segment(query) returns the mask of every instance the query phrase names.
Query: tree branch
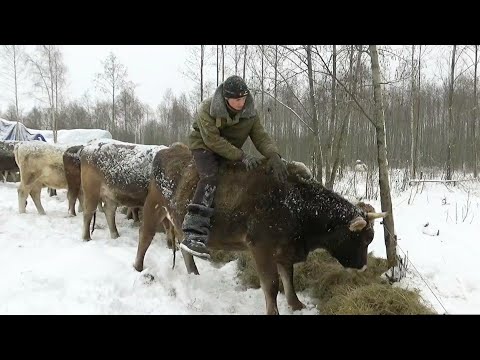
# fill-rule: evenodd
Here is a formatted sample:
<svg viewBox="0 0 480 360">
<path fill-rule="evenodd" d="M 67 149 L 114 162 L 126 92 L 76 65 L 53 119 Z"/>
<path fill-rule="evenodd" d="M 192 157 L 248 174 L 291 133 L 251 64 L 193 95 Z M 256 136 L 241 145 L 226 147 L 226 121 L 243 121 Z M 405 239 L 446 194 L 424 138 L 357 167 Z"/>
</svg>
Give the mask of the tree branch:
<svg viewBox="0 0 480 360">
<path fill-rule="evenodd" d="M 318 55 L 324 66 L 327 70 L 329 75 L 332 77 L 334 77 L 336 81 L 340 84 L 345 91 L 352 99 L 357 105 L 361 111 L 370 122 L 375 125 L 373 119 L 369 116 L 365 110 L 361 105 L 356 98 L 352 93 L 338 78 L 334 76 L 328 67 L 323 58 L 316 50 L 317 57 Z"/>
</svg>

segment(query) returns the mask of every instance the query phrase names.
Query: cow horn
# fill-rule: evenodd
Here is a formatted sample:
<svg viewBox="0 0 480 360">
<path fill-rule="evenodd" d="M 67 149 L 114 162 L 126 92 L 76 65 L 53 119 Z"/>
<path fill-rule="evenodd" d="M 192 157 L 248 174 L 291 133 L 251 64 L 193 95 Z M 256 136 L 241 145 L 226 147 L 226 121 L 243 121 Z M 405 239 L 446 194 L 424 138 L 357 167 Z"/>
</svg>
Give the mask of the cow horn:
<svg viewBox="0 0 480 360">
<path fill-rule="evenodd" d="M 349 229 L 350 231 L 357 232 L 362 230 L 367 224 L 367 223 L 362 217 L 358 216 L 350 222 Z"/>
<path fill-rule="evenodd" d="M 388 214 L 388 212 L 377 213 L 375 212 L 368 212 L 367 214 L 367 218 L 369 221 L 372 220 L 380 218 L 383 218 L 387 216 Z"/>
</svg>

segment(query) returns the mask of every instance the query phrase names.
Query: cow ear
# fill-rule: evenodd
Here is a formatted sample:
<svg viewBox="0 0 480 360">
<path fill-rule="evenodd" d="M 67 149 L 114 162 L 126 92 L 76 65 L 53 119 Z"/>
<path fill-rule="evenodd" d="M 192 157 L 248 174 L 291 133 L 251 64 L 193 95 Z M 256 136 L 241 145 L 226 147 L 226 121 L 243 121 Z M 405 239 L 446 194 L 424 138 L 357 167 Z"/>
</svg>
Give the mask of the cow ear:
<svg viewBox="0 0 480 360">
<path fill-rule="evenodd" d="M 362 231 L 360 230 L 364 229 L 367 224 L 367 223 L 362 217 L 358 216 L 351 221 L 349 225 L 349 230 L 355 232 Z"/>
</svg>

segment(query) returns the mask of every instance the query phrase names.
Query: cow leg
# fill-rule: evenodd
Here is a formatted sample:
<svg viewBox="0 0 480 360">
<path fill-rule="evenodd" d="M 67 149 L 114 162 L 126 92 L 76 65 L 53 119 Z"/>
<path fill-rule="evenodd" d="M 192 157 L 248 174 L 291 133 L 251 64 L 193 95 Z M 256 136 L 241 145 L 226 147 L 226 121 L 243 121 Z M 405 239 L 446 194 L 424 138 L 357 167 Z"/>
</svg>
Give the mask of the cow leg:
<svg viewBox="0 0 480 360">
<path fill-rule="evenodd" d="M 95 186 L 91 186 L 89 192 L 83 192 L 84 196 L 84 201 L 83 199 L 84 204 L 83 219 L 83 232 L 82 237 L 85 242 L 91 240 L 90 231 L 90 224 L 100 198 L 100 185 Z"/>
<path fill-rule="evenodd" d="M 277 315 L 279 314 L 277 306 L 277 296 L 279 289 L 279 283 L 277 267 L 273 257 L 274 249 L 268 246 L 249 246 L 255 261 L 257 271 L 260 281 L 261 287 L 265 296 L 267 315 Z"/>
<path fill-rule="evenodd" d="M 76 200 L 78 196 L 79 191 L 80 190 L 75 188 L 71 187 L 73 188 L 68 188 L 67 195 L 69 207 L 68 211 L 71 216 L 76 216 L 75 207 Z"/>
<path fill-rule="evenodd" d="M 40 197 L 41 199 L 41 192 L 42 188 L 41 184 L 37 184 L 31 189 L 30 194 L 31 197 L 36 207 L 38 212 L 40 215 L 44 215 L 46 214 L 41 202 Z"/>
<path fill-rule="evenodd" d="M 20 184 L 17 190 L 18 194 L 18 199 L 19 213 L 26 213 L 26 201 L 29 194 L 29 191 L 21 184 Z"/>
<path fill-rule="evenodd" d="M 277 267 L 282 281 L 288 305 L 295 311 L 305 308 L 305 305 L 299 300 L 297 296 L 294 288 L 293 275 L 294 268 L 293 267 L 293 263 L 287 262 L 289 263 L 283 262 L 281 263 L 277 263 Z"/>
<path fill-rule="evenodd" d="M 2 173 L 3 179 L 4 184 L 7 180 L 8 176 L 8 171 L 3 171 Z"/>
<path fill-rule="evenodd" d="M 83 192 L 81 188 L 80 189 L 77 197 L 78 199 L 79 204 L 78 205 L 77 212 L 83 212 L 84 205 L 83 204 L 84 200 L 83 196 Z"/>
<path fill-rule="evenodd" d="M 144 204 L 144 210 L 143 221 L 139 229 L 139 240 L 134 267 L 137 271 L 141 272 L 143 269 L 145 255 L 155 235 L 157 221 L 161 221 L 166 214 L 164 209 L 159 206 L 155 196 L 154 197 L 150 190 Z"/>
<path fill-rule="evenodd" d="M 110 231 L 111 238 L 114 239 L 118 238 L 119 236 L 115 221 L 115 216 L 117 205 L 118 204 L 110 199 L 106 199 L 105 204 L 104 211 L 109 229 Z"/>
<path fill-rule="evenodd" d="M 137 207 L 133 207 L 135 208 L 132 208 L 132 214 L 134 222 L 134 223 L 138 223 L 140 221 L 139 218 L 139 209 L 141 208 Z"/>
</svg>

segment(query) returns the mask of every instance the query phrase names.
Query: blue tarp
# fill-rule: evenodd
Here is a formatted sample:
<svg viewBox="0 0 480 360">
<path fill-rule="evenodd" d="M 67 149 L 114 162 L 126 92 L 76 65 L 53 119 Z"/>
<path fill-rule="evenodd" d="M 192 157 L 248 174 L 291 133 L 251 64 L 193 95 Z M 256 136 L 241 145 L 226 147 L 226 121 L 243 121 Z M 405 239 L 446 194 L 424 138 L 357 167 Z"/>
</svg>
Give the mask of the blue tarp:
<svg viewBox="0 0 480 360">
<path fill-rule="evenodd" d="M 0 119 L 0 140 L 12 140 L 23 141 L 40 140 L 45 141 L 45 138 L 39 133 L 33 133 L 28 130 L 22 123 L 18 122 L 13 122 Z"/>
</svg>

